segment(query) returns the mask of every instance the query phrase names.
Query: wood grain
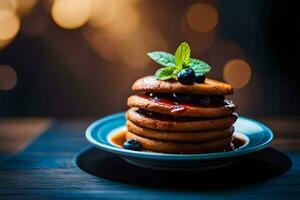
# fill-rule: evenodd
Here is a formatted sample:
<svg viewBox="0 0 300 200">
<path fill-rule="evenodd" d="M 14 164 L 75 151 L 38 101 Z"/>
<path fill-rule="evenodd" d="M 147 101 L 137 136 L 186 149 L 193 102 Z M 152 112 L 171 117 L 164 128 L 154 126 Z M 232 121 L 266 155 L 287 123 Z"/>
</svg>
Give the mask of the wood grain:
<svg viewBox="0 0 300 200">
<path fill-rule="evenodd" d="M 19 118 L 3 119 L 4 118 L 0 119 L 0 153 L 12 153 L 10 154 L 16 153 L 23 150 L 31 141 L 46 130 L 51 124 L 52 119 L 46 118 Z"/>
<path fill-rule="evenodd" d="M 259 183 L 223 190 L 199 190 L 173 189 L 163 189 L 130 185 L 101 178 L 95 177 L 84 172 L 77 167 L 75 163 L 76 155 L 84 149 L 92 146 L 86 140 L 84 134 L 86 127 L 94 120 L 87 120 L 63 121 L 55 122 L 45 133 L 41 135 L 30 145 L 23 151 L 15 155 L 4 155 L 0 156 L 0 198 L 7 199 L 13 198 L 18 199 L 51 199 L 64 198 L 68 199 L 81 198 L 87 199 L 91 198 L 112 199 L 222 199 L 299 199 L 300 195 L 300 168 L 299 129 L 295 129 L 291 126 L 299 127 L 299 121 L 279 119 L 274 121 L 267 119 L 261 119 L 268 124 L 273 130 L 275 134 L 275 139 L 272 145 L 275 148 L 283 151 L 289 156 L 293 163 L 291 169 L 280 176 Z M 279 123 L 285 124 L 289 131 L 281 130 Z"/>
</svg>

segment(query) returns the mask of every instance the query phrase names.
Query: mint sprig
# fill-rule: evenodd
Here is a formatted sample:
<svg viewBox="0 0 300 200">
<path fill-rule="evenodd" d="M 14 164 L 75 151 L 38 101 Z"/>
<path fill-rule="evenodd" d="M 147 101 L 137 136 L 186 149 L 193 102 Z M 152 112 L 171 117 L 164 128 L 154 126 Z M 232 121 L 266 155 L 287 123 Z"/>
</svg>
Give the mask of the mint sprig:
<svg viewBox="0 0 300 200">
<path fill-rule="evenodd" d="M 193 69 L 196 75 L 202 75 L 210 71 L 211 70 L 211 66 L 205 62 L 204 61 L 192 58 L 190 58 L 189 63 L 189 67 Z"/>
<path fill-rule="evenodd" d="M 166 67 L 171 66 L 176 66 L 175 64 L 175 60 L 173 55 L 169 53 L 161 51 L 154 51 L 156 52 L 150 52 L 146 54 L 150 57 L 150 58 L 154 60 L 158 63 Z"/>
<path fill-rule="evenodd" d="M 156 71 L 155 76 L 157 79 L 161 80 L 165 80 L 172 79 L 175 74 L 176 76 L 175 72 L 177 67 L 175 66 L 167 66 L 169 67 L 160 68 L 160 69 Z"/>
<path fill-rule="evenodd" d="M 184 42 L 182 43 L 181 43 L 179 47 L 177 49 L 175 53 L 175 62 L 176 66 L 182 66 L 180 67 L 187 66 L 188 66 L 189 61 L 190 57 L 190 53 L 191 51 L 189 46 L 188 43 Z"/>
<path fill-rule="evenodd" d="M 192 68 L 197 76 L 202 75 L 210 71 L 211 70 L 211 66 L 205 62 L 201 60 L 193 58 L 190 58 L 191 51 L 189 46 L 187 42 L 182 42 L 175 52 L 175 56 L 169 53 L 161 51 L 156 51 L 147 53 L 148 56 L 155 61 L 160 64 L 164 66 L 164 67 L 156 71 L 155 76 L 158 80 L 168 80 L 173 78 L 176 79 L 177 74 L 181 69 L 188 68 Z"/>
</svg>

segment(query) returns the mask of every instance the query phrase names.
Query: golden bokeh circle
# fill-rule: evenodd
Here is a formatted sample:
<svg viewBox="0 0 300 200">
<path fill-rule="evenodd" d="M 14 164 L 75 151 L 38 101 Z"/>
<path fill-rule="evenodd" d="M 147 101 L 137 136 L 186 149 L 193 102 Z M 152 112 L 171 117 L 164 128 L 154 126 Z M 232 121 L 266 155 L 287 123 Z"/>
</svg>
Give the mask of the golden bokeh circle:
<svg viewBox="0 0 300 200">
<path fill-rule="evenodd" d="M 118 10 L 119 14 L 115 17 L 113 21 L 108 28 L 109 31 L 117 38 L 122 39 L 126 39 L 126 38 L 131 36 L 138 28 L 140 22 L 140 18 L 139 14 L 135 8 L 127 4 L 123 4 Z"/>
<path fill-rule="evenodd" d="M 8 40 L 14 37 L 18 32 L 20 28 L 20 20 L 13 10 L 9 9 L 4 9 L 0 8 L 0 40 Z"/>
<path fill-rule="evenodd" d="M 55 0 L 51 8 L 51 13 L 52 17 L 56 24 L 63 28 L 68 29 L 73 29 L 78 28 L 84 25 L 88 20 L 90 16 L 91 12 L 91 4 L 90 0 Z"/>
<path fill-rule="evenodd" d="M 191 5 L 188 9 L 186 17 L 187 23 L 193 31 L 201 33 L 206 33 L 211 31 L 217 26 L 219 18 L 218 13 L 215 7 L 207 3 L 198 3 Z"/>
<path fill-rule="evenodd" d="M 223 73 L 224 80 L 230 84 L 235 88 L 238 89 L 243 87 L 246 86 L 249 81 L 250 81 L 252 72 L 251 69 L 250 65 L 245 61 L 240 59 L 231 59 L 233 60 L 229 60 L 224 66 Z"/>
<path fill-rule="evenodd" d="M 15 87 L 15 86 L 17 82 L 17 75 L 14 69 L 7 65 L 0 65 L 0 90 L 9 90 Z"/>
<path fill-rule="evenodd" d="M 118 13 L 118 4 L 114 1 L 106 1 L 96 0 L 92 0 L 91 15 L 89 20 L 89 24 L 93 27 L 96 28 L 98 28 L 111 24 L 116 17 Z"/>
<path fill-rule="evenodd" d="M 0 49 L 2 49 L 6 47 L 6 46 L 12 42 L 13 38 L 11 39 L 5 40 L 1 40 L 0 38 Z"/>
</svg>

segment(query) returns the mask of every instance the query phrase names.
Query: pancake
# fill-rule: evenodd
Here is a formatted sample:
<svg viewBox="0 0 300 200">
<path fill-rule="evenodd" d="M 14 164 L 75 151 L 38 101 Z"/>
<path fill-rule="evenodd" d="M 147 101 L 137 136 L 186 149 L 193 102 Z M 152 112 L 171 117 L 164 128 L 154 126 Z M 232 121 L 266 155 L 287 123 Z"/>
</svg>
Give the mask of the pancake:
<svg viewBox="0 0 300 200">
<path fill-rule="evenodd" d="M 211 79 L 206 78 L 204 83 L 195 84 L 189 85 L 184 85 L 179 82 L 175 80 L 165 81 L 161 80 L 157 80 L 154 76 L 149 76 L 139 79 L 133 84 L 132 89 L 134 91 L 144 92 L 163 93 L 185 93 L 189 94 L 210 95 L 228 95 L 233 94 L 233 88 L 231 85 Z"/>
<path fill-rule="evenodd" d="M 233 136 L 219 140 L 214 141 L 210 142 L 200 143 L 192 143 L 172 142 L 164 141 L 146 138 L 136 135 L 128 131 L 126 133 L 126 140 L 130 139 L 134 139 L 138 141 L 141 145 L 143 149 L 144 150 L 145 150 L 164 153 L 201 153 L 214 152 L 221 151 L 230 147 L 231 143 L 233 139 Z"/>
<path fill-rule="evenodd" d="M 131 121 L 127 120 L 126 125 L 128 131 L 135 134 L 136 135 L 143 137 L 154 139 L 167 141 L 182 142 L 207 142 L 221 139 L 231 137 L 234 131 L 234 127 L 233 126 L 229 128 L 222 130 L 205 131 L 185 132 L 175 132 L 161 131 L 145 128 L 138 126 L 131 122 Z"/>
<path fill-rule="evenodd" d="M 133 95 L 129 97 L 127 102 L 128 106 L 132 107 L 136 107 L 142 109 L 164 114 L 169 115 L 178 116 L 199 117 L 213 118 L 227 116 L 227 115 L 231 115 L 236 109 L 235 105 L 230 103 L 226 103 L 223 105 L 214 105 L 206 107 L 201 106 L 185 105 L 183 110 L 180 110 L 176 112 L 174 112 L 174 108 L 170 105 L 153 101 L 149 99 L 144 98 L 137 95 Z"/>
<path fill-rule="evenodd" d="M 138 112 L 139 108 L 130 108 L 126 113 L 126 118 L 135 124 L 142 127 L 151 129 L 169 131 L 197 131 L 225 129 L 231 127 L 237 118 L 236 112 L 231 115 L 220 118 L 207 119 L 195 118 L 175 118 L 171 120 L 161 118 L 157 118 L 157 116 L 153 117 L 149 115 L 146 115 L 140 112 Z M 158 114 L 161 115 L 163 114 Z"/>
</svg>

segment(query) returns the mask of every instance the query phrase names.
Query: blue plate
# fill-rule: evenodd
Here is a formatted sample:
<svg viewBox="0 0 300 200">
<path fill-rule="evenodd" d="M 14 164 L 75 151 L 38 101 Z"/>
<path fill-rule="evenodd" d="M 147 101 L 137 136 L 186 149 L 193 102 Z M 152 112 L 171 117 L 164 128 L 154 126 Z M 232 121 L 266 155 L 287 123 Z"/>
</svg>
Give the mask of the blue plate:
<svg viewBox="0 0 300 200">
<path fill-rule="evenodd" d="M 239 117 L 235 124 L 235 135 L 247 141 L 244 145 L 232 151 L 200 154 L 171 154 L 128 150 L 118 147 L 111 143 L 110 139 L 113 134 L 125 128 L 125 123 L 126 121 L 124 112 L 121 113 L 113 114 L 98 120 L 90 125 L 86 131 L 86 138 L 97 147 L 118 155 L 130 163 L 142 167 L 161 170 L 201 170 L 222 167 L 227 165 L 234 161 L 234 158 L 243 155 L 258 151 L 267 147 L 271 142 L 273 138 L 272 131 L 267 127 L 261 123 L 244 117 Z"/>
</svg>

